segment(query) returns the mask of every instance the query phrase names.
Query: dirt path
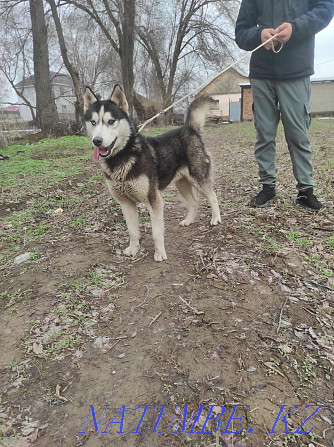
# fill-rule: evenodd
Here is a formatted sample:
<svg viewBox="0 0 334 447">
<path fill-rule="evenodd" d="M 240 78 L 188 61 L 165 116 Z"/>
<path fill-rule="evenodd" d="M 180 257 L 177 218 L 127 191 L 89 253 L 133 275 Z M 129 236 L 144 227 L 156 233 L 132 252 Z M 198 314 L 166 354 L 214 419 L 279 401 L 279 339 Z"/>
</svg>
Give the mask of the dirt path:
<svg viewBox="0 0 334 447">
<path fill-rule="evenodd" d="M 185 446 L 332 446 L 334 438 L 333 422 L 333 281 L 332 274 L 333 186 L 330 179 L 329 153 L 322 150 L 324 135 L 320 128 L 315 153 L 319 168 L 320 192 L 329 207 L 315 216 L 292 205 L 295 196 L 286 147 L 279 138 L 280 199 L 267 210 L 254 210 L 248 206 L 249 197 L 257 190 L 255 164 L 252 158 L 253 129 L 250 125 L 212 128 L 204 138 L 216 161 L 216 189 L 222 208 L 223 225 L 209 228 L 210 210 L 202 199 L 198 221 L 188 229 L 178 226 L 185 209 L 173 188 L 165 194 L 166 238 L 167 262 L 153 262 L 153 246 L 147 212 L 141 209 L 142 249 L 134 261 L 121 255 L 127 240 L 126 229 L 117 205 L 111 204 L 97 166 L 91 166 L 86 174 L 47 193 L 62 197 L 63 213 L 35 214 L 34 226 L 50 225 L 45 234 L 19 247 L 17 253 L 30 252 L 35 255 L 23 264 L 13 265 L 13 253 L 2 269 L 1 353 L 0 366 L 2 436 L 0 445 L 49 447 L 142 446 L 154 447 Z M 34 198 L 23 198 L 21 204 L 14 204 L 3 210 L 5 216 L 18 209 L 25 210 Z M 326 129 L 326 142 L 334 147 L 334 132 Z M 92 184 L 92 178 L 97 179 L 94 188 L 83 192 L 86 182 Z M 7 222 L 3 222 L 4 235 L 12 229 Z M 299 407 L 283 418 L 294 405 Z M 83 194 L 87 194 L 87 200 L 79 201 Z M 316 412 L 301 428 L 302 422 Z"/>
</svg>

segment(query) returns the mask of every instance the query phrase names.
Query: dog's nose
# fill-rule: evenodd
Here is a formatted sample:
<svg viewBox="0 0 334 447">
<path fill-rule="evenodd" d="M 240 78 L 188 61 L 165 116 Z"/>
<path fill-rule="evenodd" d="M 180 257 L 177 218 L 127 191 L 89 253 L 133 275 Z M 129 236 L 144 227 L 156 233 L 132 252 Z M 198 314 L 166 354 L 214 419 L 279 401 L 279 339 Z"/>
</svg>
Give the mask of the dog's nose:
<svg viewBox="0 0 334 447">
<path fill-rule="evenodd" d="M 95 147 L 101 147 L 103 142 L 103 138 L 99 137 L 96 137 L 93 139 L 93 143 Z"/>
</svg>

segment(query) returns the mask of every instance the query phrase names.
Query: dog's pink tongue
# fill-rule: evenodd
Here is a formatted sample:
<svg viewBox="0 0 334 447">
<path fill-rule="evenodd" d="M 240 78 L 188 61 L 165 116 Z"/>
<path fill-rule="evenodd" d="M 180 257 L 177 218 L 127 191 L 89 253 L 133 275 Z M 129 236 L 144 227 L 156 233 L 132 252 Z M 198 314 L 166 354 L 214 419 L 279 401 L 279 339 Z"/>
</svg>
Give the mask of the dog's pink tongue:
<svg viewBox="0 0 334 447">
<path fill-rule="evenodd" d="M 96 163 L 99 159 L 99 148 L 95 147 L 94 146 L 93 159 Z"/>
</svg>

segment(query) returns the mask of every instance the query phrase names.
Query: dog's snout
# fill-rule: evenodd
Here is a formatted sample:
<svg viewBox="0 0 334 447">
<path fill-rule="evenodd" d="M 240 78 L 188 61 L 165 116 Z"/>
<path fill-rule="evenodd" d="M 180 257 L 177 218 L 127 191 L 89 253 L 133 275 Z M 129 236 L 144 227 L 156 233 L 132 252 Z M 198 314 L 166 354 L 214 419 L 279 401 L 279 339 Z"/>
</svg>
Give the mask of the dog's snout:
<svg viewBox="0 0 334 447">
<path fill-rule="evenodd" d="M 99 137 L 96 137 L 93 139 L 93 143 L 95 147 L 101 147 L 103 142 L 103 138 Z"/>
</svg>

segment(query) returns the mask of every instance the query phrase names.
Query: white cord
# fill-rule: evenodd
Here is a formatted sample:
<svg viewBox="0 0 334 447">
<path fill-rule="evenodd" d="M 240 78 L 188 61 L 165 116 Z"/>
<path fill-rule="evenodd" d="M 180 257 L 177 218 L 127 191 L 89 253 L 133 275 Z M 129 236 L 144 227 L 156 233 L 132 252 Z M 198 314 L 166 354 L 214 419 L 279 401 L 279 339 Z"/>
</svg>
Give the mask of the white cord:
<svg viewBox="0 0 334 447">
<path fill-rule="evenodd" d="M 175 102 L 145 122 L 141 126 L 138 131 L 141 132 L 145 126 L 158 117 L 164 114 L 173 107 L 178 104 L 182 102 L 197 91 L 204 88 L 206 86 L 224 73 L 231 68 L 242 61 L 247 58 L 249 53 L 247 52 L 244 56 L 232 64 L 210 79 L 193 90 L 185 96 Z M 250 50 L 250 55 L 256 51 L 267 44 L 267 43 L 272 42 L 272 45 L 274 53 L 280 52 L 283 47 L 283 43 L 278 50 L 275 50 L 272 40 L 278 36 L 276 33 L 275 35 L 268 39 L 260 45 L 251 51 Z"/>
</svg>

